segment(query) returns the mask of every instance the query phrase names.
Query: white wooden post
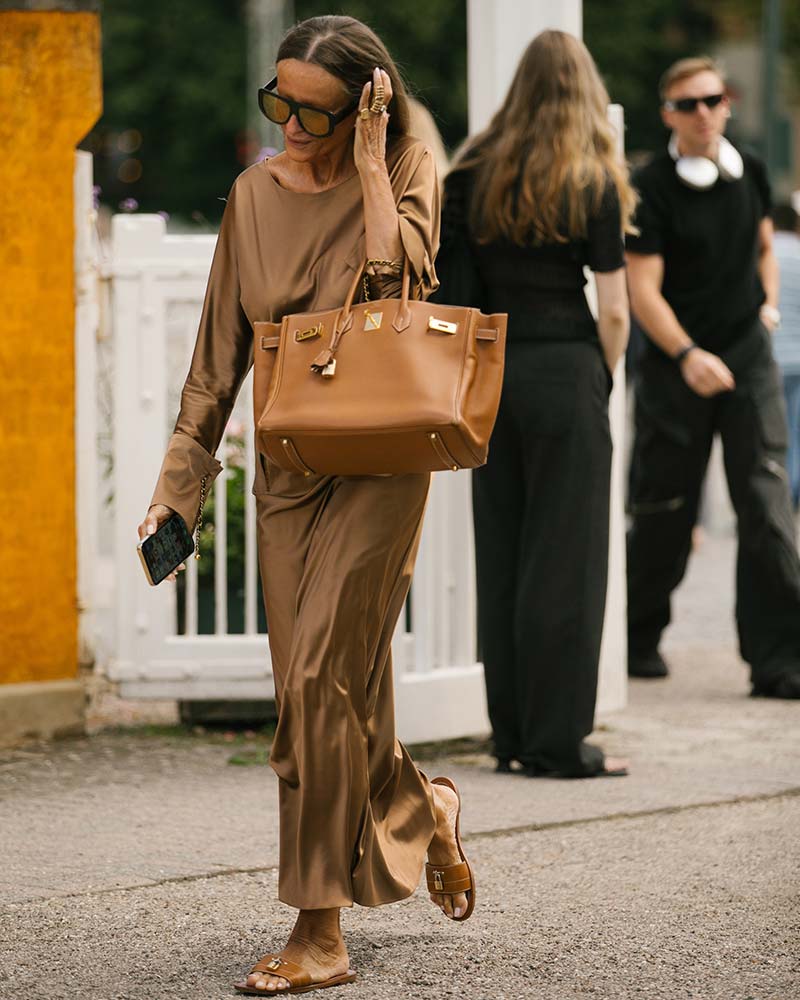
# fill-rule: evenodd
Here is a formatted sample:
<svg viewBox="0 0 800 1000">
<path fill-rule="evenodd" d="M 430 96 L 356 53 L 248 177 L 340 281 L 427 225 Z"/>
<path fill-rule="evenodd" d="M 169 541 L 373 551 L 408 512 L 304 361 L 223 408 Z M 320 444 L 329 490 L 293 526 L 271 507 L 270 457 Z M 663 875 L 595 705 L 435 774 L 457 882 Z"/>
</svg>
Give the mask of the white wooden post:
<svg viewBox="0 0 800 1000">
<path fill-rule="evenodd" d="M 477 0 L 468 0 L 467 8 L 468 26 L 468 63 L 469 127 L 471 135 L 485 127 L 507 93 L 520 57 L 531 40 L 540 32 L 547 29 L 559 29 L 582 37 L 582 0 Z"/>
<path fill-rule="evenodd" d="M 147 512 L 148 493 L 157 477 L 167 427 L 166 404 L 167 399 L 165 338 L 160 327 L 162 320 L 154 306 L 154 277 L 135 265 L 137 249 L 144 258 L 165 224 L 158 216 L 115 216 L 111 235 L 114 264 L 114 414 L 115 549 L 118 564 L 129 570 L 117 574 L 117 655 L 122 662 L 136 662 L 146 649 L 152 658 L 158 637 L 171 633 L 174 614 L 174 590 L 148 593 L 146 584 L 136 571 L 136 526 Z M 134 489 L 129 470 L 136 469 Z"/>
<path fill-rule="evenodd" d="M 82 663 L 91 663 L 95 657 L 97 634 L 97 596 L 96 567 L 98 556 L 98 527 L 99 521 L 97 431 L 97 355 L 96 344 L 99 320 L 98 259 L 95 237 L 95 211 L 93 203 L 93 159 L 90 153 L 78 151 L 76 155 L 74 178 L 75 243 L 75 399 L 77 578 L 79 610 L 79 658 Z"/>
<path fill-rule="evenodd" d="M 496 0 L 468 0 L 468 72 L 470 133 L 474 133 L 485 127 L 505 96 L 522 53 L 536 35 L 546 29 L 564 30 L 580 37 L 582 33 L 582 0 Z M 602 712 L 623 708 L 626 702 L 627 679 L 626 598 L 623 498 L 624 494 L 623 460 L 625 421 L 625 385 L 624 370 L 621 363 L 615 375 L 615 386 L 610 402 L 610 416 L 614 450 L 612 473 L 609 569 L 609 579 L 598 692 L 598 710 Z M 619 113 L 611 110 L 612 120 Z"/>
</svg>

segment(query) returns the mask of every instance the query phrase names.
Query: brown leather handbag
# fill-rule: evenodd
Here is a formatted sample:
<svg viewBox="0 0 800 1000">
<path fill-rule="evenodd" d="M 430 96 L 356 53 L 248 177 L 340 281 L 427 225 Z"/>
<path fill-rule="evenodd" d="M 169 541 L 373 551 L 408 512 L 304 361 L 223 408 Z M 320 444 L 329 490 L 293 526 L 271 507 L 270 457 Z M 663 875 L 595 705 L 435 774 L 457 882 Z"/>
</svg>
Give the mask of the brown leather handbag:
<svg viewBox="0 0 800 1000">
<path fill-rule="evenodd" d="M 507 314 L 484 315 L 479 309 L 410 300 L 410 267 L 405 260 L 401 297 L 353 304 L 362 274 L 357 274 L 342 308 L 285 316 L 280 324 L 254 323 L 254 402 L 257 448 L 279 467 L 307 474 L 365 475 L 394 474 L 477 467 L 486 462 L 488 444 L 499 404 L 502 383 Z"/>
</svg>

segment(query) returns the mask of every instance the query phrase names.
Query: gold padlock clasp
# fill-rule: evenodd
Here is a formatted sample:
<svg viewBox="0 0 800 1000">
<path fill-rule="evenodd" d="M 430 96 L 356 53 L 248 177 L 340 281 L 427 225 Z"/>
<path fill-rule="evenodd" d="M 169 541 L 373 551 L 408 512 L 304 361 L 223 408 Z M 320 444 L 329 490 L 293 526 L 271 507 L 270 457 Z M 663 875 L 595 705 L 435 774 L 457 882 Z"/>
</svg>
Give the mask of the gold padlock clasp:
<svg viewBox="0 0 800 1000">
<path fill-rule="evenodd" d="M 428 323 L 428 329 L 438 332 L 449 334 L 455 334 L 458 328 L 458 324 L 439 319 L 430 315 Z"/>
</svg>

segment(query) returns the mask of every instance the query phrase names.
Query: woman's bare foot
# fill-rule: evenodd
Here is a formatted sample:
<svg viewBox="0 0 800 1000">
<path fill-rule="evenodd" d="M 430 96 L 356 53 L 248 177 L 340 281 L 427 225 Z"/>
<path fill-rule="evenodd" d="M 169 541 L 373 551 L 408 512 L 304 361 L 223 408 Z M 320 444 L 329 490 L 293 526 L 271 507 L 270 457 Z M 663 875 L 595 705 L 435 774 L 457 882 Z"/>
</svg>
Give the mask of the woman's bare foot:
<svg viewBox="0 0 800 1000">
<path fill-rule="evenodd" d="M 455 826 L 459 805 L 457 793 L 445 785 L 432 784 L 436 813 L 436 830 L 428 849 L 428 859 L 431 864 L 444 866 L 458 863 L 462 860 L 456 843 Z M 455 894 L 431 893 L 429 898 L 450 918 L 460 918 L 466 911 L 468 903 L 466 894 L 462 893 Z"/>
<path fill-rule="evenodd" d="M 333 977 L 346 974 L 349 970 L 349 959 L 339 922 L 339 908 L 320 910 L 301 910 L 287 944 L 280 952 L 280 957 L 300 966 L 310 974 L 313 982 L 322 982 Z M 289 988 L 289 982 L 281 976 L 261 972 L 248 975 L 246 985 L 250 988 L 269 994 L 281 993 Z"/>
</svg>

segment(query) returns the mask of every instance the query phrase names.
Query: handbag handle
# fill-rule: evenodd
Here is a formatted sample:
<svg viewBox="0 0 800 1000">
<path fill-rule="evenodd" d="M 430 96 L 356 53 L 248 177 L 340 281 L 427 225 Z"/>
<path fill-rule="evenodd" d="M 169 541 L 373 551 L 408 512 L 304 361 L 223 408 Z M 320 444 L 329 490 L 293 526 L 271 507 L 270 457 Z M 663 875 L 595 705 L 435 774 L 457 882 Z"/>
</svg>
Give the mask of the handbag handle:
<svg viewBox="0 0 800 1000">
<path fill-rule="evenodd" d="M 410 263 L 407 253 L 404 257 L 400 306 L 393 325 L 398 332 L 402 332 L 411 324 L 411 313 L 409 307 L 411 281 L 410 276 Z M 367 266 L 366 257 L 361 267 L 357 272 L 348 292 L 342 311 L 339 327 L 342 333 L 347 331 L 352 323 L 352 309 L 357 291 L 360 286 L 361 278 Z"/>
<path fill-rule="evenodd" d="M 320 352 L 311 364 L 311 370 L 326 377 L 333 377 L 335 370 L 335 355 L 343 335 L 351 328 L 353 321 L 353 303 L 366 267 L 366 259 L 356 273 L 333 331 L 329 345 Z M 392 323 L 393 328 L 399 333 L 404 331 L 411 323 L 411 311 L 409 307 L 410 289 L 410 261 L 405 254 L 402 281 L 400 307 Z"/>
</svg>

